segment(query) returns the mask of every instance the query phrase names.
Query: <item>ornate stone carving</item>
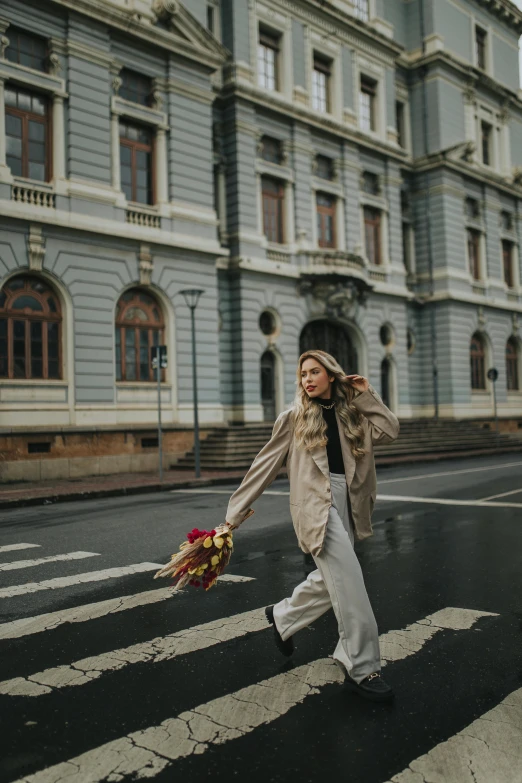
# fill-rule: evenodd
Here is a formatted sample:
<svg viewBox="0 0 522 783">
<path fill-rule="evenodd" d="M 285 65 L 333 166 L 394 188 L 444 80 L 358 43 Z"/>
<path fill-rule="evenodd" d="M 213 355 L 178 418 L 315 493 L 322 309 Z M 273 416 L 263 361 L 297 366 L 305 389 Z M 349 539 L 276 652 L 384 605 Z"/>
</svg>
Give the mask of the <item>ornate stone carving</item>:
<svg viewBox="0 0 522 783">
<path fill-rule="evenodd" d="M 144 286 L 149 286 L 151 283 L 151 278 L 154 267 L 153 261 L 153 257 L 150 251 L 150 246 L 143 244 L 140 245 L 139 260 L 139 266 L 140 284 Z"/>
<path fill-rule="evenodd" d="M 477 318 L 478 322 L 480 328 L 482 328 L 486 325 L 487 321 L 487 318 L 484 312 L 483 306 L 479 306 L 478 309 L 478 314 Z"/>
<path fill-rule="evenodd" d="M 122 85 L 122 79 L 119 75 L 115 75 L 112 80 L 112 86 L 114 95 L 118 95 L 120 89 Z"/>
<path fill-rule="evenodd" d="M 158 18 L 164 21 L 169 21 L 179 13 L 179 3 L 175 0 L 154 0 L 152 9 Z"/>
<path fill-rule="evenodd" d="M 6 50 L 9 46 L 10 40 L 7 36 L 3 35 L 0 38 L 0 59 L 5 59 L 5 54 Z"/>
<path fill-rule="evenodd" d="M 522 167 L 515 167 L 513 170 L 513 184 L 519 187 L 522 187 Z"/>
<path fill-rule="evenodd" d="M 513 333 L 514 335 L 518 335 L 520 329 L 520 325 L 517 313 L 513 313 L 512 316 L 512 327 Z"/>
<path fill-rule="evenodd" d="M 59 77 L 62 71 L 62 65 L 59 57 L 56 52 L 50 52 L 48 59 L 48 66 L 49 72 L 52 76 Z"/>
<path fill-rule="evenodd" d="M 334 279 L 319 276 L 316 280 L 308 278 L 300 280 L 297 285 L 298 294 L 306 299 L 309 311 L 312 317 L 322 316 L 338 320 L 355 320 L 361 307 L 365 305 L 370 288 L 367 284 L 354 278 Z"/>
<path fill-rule="evenodd" d="M 35 224 L 30 224 L 29 234 L 27 238 L 27 251 L 29 264 L 29 268 L 33 271 L 41 271 L 45 254 L 45 240 L 42 235 L 42 226 Z"/>
</svg>

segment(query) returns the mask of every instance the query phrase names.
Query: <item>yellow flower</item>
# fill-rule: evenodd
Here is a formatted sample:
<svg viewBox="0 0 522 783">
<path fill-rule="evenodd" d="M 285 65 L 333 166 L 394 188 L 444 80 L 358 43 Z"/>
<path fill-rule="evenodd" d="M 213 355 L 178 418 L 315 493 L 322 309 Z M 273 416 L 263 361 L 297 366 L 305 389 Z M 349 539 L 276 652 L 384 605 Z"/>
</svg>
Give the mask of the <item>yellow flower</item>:
<svg viewBox="0 0 522 783">
<path fill-rule="evenodd" d="M 203 543 L 203 546 L 206 548 L 210 548 L 212 545 L 212 537 L 208 536 L 209 537 L 206 537 Z M 215 543 L 215 538 L 214 541 Z"/>
<path fill-rule="evenodd" d="M 197 569 L 195 568 L 191 569 L 188 569 L 188 573 L 192 575 L 196 573 Z"/>
<path fill-rule="evenodd" d="M 212 566 L 216 566 L 219 562 L 220 561 L 220 557 L 218 555 L 214 555 L 211 559 L 211 564 Z"/>
<path fill-rule="evenodd" d="M 222 548 L 224 543 L 224 539 L 223 538 L 219 536 L 215 536 L 213 540 L 214 543 L 217 548 L 220 549 Z"/>
</svg>

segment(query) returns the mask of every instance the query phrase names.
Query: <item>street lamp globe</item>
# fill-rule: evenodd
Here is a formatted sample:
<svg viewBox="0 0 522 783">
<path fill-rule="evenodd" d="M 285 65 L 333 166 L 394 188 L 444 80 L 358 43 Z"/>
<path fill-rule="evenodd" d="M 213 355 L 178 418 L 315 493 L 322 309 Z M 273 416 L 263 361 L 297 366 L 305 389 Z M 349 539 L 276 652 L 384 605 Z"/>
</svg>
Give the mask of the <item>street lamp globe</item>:
<svg viewBox="0 0 522 783">
<path fill-rule="evenodd" d="M 184 289 L 179 292 L 184 298 L 187 305 L 191 310 L 196 308 L 200 297 L 204 293 L 204 289 Z"/>
</svg>

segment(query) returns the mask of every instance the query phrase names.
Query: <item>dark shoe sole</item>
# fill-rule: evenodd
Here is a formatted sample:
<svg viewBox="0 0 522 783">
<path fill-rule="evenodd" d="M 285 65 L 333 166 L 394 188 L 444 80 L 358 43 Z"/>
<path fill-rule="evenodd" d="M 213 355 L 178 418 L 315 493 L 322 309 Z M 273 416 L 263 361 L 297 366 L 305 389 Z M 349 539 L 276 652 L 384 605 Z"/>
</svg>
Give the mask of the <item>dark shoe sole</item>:
<svg viewBox="0 0 522 783">
<path fill-rule="evenodd" d="M 389 702 L 393 700 L 395 696 L 393 690 L 383 693 L 375 692 L 362 688 L 353 680 L 347 676 L 345 682 L 345 687 L 363 698 L 370 701 L 377 702 Z"/>
<path fill-rule="evenodd" d="M 290 657 L 294 651 L 294 645 L 291 636 L 288 640 L 283 640 L 276 627 L 273 614 L 273 605 L 267 607 L 265 610 L 265 615 L 268 622 L 273 627 L 275 643 L 281 653 L 286 657 Z"/>
</svg>

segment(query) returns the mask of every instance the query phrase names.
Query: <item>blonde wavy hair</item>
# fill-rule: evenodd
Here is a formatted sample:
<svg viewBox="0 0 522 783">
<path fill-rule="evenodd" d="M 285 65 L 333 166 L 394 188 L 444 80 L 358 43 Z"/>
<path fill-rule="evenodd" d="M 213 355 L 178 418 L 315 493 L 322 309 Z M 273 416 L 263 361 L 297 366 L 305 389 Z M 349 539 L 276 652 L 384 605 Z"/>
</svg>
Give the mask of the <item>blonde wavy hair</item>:
<svg viewBox="0 0 522 783">
<path fill-rule="evenodd" d="M 314 359 L 325 368 L 329 377 L 334 377 L 331 389 L 331 398 L 343 428 L 344 433 L 349 442 L 352 454 L 357 461 L 367 452 L 363 449 L 364 435 L 364 430 L 362 422 L 362 415 L 355 407 L 352 402 L 356 391 L 344 381 L 345 373 L 335 358 L 326 352 L 319 350 L 310 350 L 305 352 L 299 357 L 297 369 L 297 388 L 293 406 L 294 418 L 294 435 L 297 444 L 307 450 L 311 450 L 317 446 L 325 446 L 327 442 L 327 425 L 324 419 L 321 407 L 309 397 L 302 385 L 301 370 L 303 362 L 307 359 Z"/>
</svg>

